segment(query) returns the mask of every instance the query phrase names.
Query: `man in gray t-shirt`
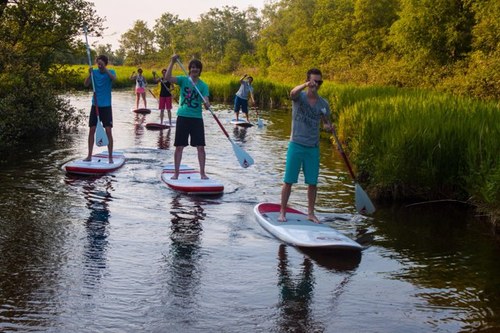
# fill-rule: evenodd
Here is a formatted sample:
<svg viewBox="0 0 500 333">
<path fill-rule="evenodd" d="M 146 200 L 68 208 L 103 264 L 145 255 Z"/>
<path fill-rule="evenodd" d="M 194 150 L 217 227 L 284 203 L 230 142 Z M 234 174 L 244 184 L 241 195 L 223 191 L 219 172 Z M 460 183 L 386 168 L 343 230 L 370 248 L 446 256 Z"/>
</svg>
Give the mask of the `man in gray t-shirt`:
<svg viewBox="0 0 500 333">
<path fill-rule="evenodd" d="M 329 124 L 330 109 L 327 101 L 318 95 L 318 90 L 322 83 L 322 72 L 318 69 L 314 68 L 307 71 L 307 79 L 305 83 L 297 86 L 289 93 L 292 100 L 292 128 L 290 140 L 288 147 L 284 179 L 281 195 L 281 205 L 279 221 L 286 222 L 286 208 L 291 192 L 292 184 L 297 183 L 299 174 L 302 168 L 305 178 L 305 183 L 308 184 L 308 219 L 316 223 L 320 222 L 314 213 L 317 189 L 317 183 L 319 172 L 319 140 L 321 119 L 325 124 Z M 306 92 L 302 91 L 307 88 Z"/>
</svg>

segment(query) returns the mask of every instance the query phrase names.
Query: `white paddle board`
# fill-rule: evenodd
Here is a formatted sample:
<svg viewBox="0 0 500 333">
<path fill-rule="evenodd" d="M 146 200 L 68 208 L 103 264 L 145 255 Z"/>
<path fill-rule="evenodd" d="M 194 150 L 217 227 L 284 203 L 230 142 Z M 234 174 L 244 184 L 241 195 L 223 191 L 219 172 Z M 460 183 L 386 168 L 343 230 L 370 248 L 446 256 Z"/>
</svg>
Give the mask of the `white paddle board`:
<svg viewBox="0 0 500 333">
<path fill-rule="evenodd" d="M 145 108 L 140 108 L 139 109 L 135 109 L 131 110 L 135 113 L 142 114 L 149 114 L 151 113 L 151 109 Z"/>
<path fill-rule="evenodd" d="M 113 152 L 113 164 L 109 163 L 108 154 L 109 152 L 105 151 L 98 154 L 93 155 L 91 161 L 83 161 L 83 159 L 74 160 L 69 162 L 64 165 L 64 167 L 67 173 L 77 174 L 84 175 L 100 175 L 108 173 L 116 170 L 123 166 L 125 162 L 125 155 L 121 152 Z"/>
<path fill-rule="evenodd" d="M 242 119 L 235 120 L 237 119 L 233 119 L 229 122 L 232 124 L 243 127 L 249 127 L 253 126 L 253 124 Z"/>
<path fill-rule="evenodd" d="M 224 190 L 224 185 L 219 181 L 211 179 L 201 179 L 199 171 L 186 165 L 181 165 L 179 170 L 180 172 L 177 180 L 172 180 L 171 178 L 174 173 L 174 164 L 169 164 L 164 167 L 160 178 L 167 184 L 167 186 L 176 191 L 188 194 L 205 195 L 213 195 L 222 194 Z"/>
<path fill-rule="evenodd" d="M 360 251 L 363 247 L 353 240 L 342 234 L 328 225 L 321 223 L 315 223 L 307 219 L 307 214 L 287 206 L 286 215 L 286 222 L 282 222 L 278 221 L 280 209 L 280 204 L 272 203 L 259 203 L 254 208 L 254 213 L 259 224 L 272 235 L 278 239 L 288 244 L 298 247 L 309 248 L 334 249 L 347 249 Z"/>
<path fill-rule="evenodd" d="M 169 128 L 175 128 L 176 125 L 176 121 L 174 120 L 173 119 L 170 125 L 168 121 L 164 121 L 163 123 L 146 123 L 146 128 L 152 130 L 166 129 Z"/>
</svg>

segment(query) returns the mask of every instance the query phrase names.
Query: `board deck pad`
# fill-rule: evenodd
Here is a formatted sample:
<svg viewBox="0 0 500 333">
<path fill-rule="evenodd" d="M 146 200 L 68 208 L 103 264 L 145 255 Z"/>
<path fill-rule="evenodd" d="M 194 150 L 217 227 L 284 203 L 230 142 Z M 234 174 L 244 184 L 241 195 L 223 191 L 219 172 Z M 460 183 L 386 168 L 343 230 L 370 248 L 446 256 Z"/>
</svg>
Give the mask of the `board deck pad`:
<svg viewBox="0 0 500 333">
<path fill-rule="evenodd" d="M 142 114 L 149 114 L 151 113 L 151 109 L 147 108 L 140 108 L 139 109 L 135 109 L 131 110 L 135 113 Z"/>
<path fill-rule="evenodd" d="M 77 174 L 84 175 L 100 175 L 108 173 L 116 170 L 120 168 L 124 165 L 125 161 L 125 155 L 121 152 L 113 152 L 113 162 L 115 163 L 109 164 L 108 151 L 104 151 L 93 155 L 91 161 L 83 161 L 83 159 L 79 159 L 71 161 L 65 164 L 64 167 L 67 173 Z"/>
<path fill-rule="evenodd" d="M 233 119 L 229 122 L 232 124 L 243 127 L 249 127 L 253 126 L 253 124 L 242 119 L 236 120 L 237 119 Z"/>
<path fill-rule="evenodd" d="M 254 208 L 254 213 L 259 224 L 272 235 L 278 239 L 288 244 L 299 247 L 310 248 L 337 249 L 362 250 L 362 246 L 353 240 L 341 233 L 326 224 L 309 221 L 306 214 L 298 210 L 288 207 L 286 211 L 286 222 L 282 222 L 278 221 L 280 208 L 280 204 L 272 203 L 259 203 Z"/>
<path fill-rule="evenodd" d="M 174 173 L 174 164 L 168 164 L 163 169 L 161 176 L 162 181 L 165 182 L 168 187 L 176 191 L 187 194 L 204 195 L 215 195 L 222 194 L 224 190 L 224 185 L 219 181 L 212 179 L 202 179 L 198 170 L 183 164 L 180 167 L 179 171 L 180 171 L 178 179 L 173 181 L 171 178 Z"/>
</svg>

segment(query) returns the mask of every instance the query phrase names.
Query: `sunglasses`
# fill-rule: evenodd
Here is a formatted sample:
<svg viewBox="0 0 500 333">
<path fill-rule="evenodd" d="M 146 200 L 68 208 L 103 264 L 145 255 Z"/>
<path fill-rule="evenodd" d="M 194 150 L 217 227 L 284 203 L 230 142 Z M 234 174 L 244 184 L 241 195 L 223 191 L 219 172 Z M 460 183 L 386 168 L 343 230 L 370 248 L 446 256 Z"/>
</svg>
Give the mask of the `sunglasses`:
<svg viewBox="0 0 500 333">
<path fill-rule="evenodd" d="M 320 86 L 323 82 L 323 80 L 314 80 L 317 85 Z"/>
</svg>

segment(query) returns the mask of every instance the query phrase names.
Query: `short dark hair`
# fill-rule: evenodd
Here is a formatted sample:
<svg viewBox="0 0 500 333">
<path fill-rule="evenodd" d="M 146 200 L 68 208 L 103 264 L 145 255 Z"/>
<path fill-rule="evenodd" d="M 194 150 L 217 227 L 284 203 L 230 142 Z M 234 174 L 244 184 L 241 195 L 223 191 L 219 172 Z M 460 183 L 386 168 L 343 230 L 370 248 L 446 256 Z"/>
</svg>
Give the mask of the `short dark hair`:
<svg viewBox="0 0 500 333">
<path fill-rule="evenodd" d="M 108 63 L 108 57 L 105 55 L 100 55 L 95 59 L 98 60 L 102 60 L 105 64 L 106 66 Z"/>
<path fill-rule="evenodd" d="M 252 76 L 249 76 L 246 78 L 250 80 L 251 78 L 252 82 L 254 80 Z"/>
<path fill-rule="evenodd" d="M 200 69 L 200 76 L 203 68 L 203 66 L 200 60 L 196 59 L 192 59 L 189 63 L 188 66 L 189 71 L 192 67 L 196 67 Z"/>
<path fill-rule="evenodd" d="M 322 72 L 317 68 L 312 68 L 308 70 L 307 73 L 306 81 L 309 81 L 310 80 L 310 76 L 313 75 L 321 75 L 322 77 Z"/>
</svg>

